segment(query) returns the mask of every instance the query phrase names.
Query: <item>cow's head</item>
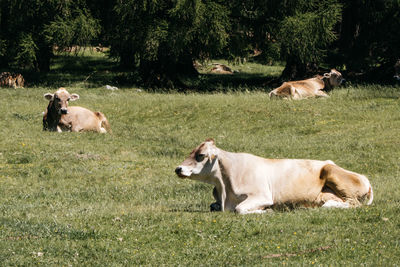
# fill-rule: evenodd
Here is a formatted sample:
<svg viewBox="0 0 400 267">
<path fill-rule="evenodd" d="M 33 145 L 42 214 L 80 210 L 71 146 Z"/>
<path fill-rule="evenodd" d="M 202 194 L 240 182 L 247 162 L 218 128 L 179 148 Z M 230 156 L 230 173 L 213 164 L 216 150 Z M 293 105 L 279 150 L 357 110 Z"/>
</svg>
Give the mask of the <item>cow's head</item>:
<svg viewBox="0 0 400 267">
<path fill-rule="evenodd" d="M 74 101 L 78 99 L 79 99 L 79 95 L 75 94 L 71 94 L 64 88 L 59 88 L 54 94 L 48 93 L 44 94 L 45 99 L 49 100 L 50 104 L 48 105 L 53 105 L 58 113 L 59 114 L 67 114 L 68 112 L 67 107 L 68 109 L 68 102 L 70 101 Z"/>
<path fill-rule="evenodd" d="M 212 173 L 213 166 L 218 155 L 218 149 L 215 145 L 214 139 L 208 139 L 202 143 L 192 151 L 188 158 L 187 158 L 175 169 L 175 173 L 182 178 L 190 178 L 195 179 L 198 177 L 203 177 L 208 176 Z"/>
<path fill-rule="evenodd" d="M 9 87 L 17 88 L 16 87 L 16 83 L 15 78 L 14 78 L 10 75 L 9 77 L 8 75 L 8 80 L 7 82 Z"/>
<path fill-rule="evenodd" d="M 340 72 L 335 69 L 330 69 L 332 70 L 328 73 L 325 73 L 323 77 L 328 80 L 330 85 L 333 86 L 338 86 L 342 84 L 345 80 Z"/>
<path fill-rule="evenodd" d="M 17 74 L 15 77 L 15 82 L 17 87 L 24 87 L 25 80 L 24 79 L 22 75 L 23 74 Z"/>
</svg>

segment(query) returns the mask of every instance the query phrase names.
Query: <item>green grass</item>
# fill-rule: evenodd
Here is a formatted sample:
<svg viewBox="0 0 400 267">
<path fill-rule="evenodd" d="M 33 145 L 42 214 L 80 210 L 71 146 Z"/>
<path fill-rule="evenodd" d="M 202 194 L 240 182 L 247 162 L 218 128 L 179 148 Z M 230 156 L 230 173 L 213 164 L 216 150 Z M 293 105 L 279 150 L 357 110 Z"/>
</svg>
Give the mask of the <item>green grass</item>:
<svg viewBox="0 0 400 267">
<path fill-rule="evenodd" d="M 140 92 L 133 88 L 111 92 L 103 88 L 72 81 L 66 84 L 70 93 L 78 93 L 82 98 L 70 105 L 79 105 L 105 113 L 111 124 L 114 134 L 76 133 L 51 133 L 42 131 L 42 114 L 47 104 L 43 97 L 44 93 L 54 91 L 56 87 L 35 87 L 23 89 L 0 89 L 0 261 L 4 266 L 25 265 L 89 266 L 148 265 L 282 265 L 379 265 L 384 266 L 395 265 L 400 262 L 400 186 L 400 137 L 400 87 L 374 86 L 349 87 L 333 91 L 330 99 L 309 99 L 301 101 L 269 100 L 267 92 L 196 94 L 164 94 Z M 336 209 L 301 209 L 277 211 L 267 214 L 242 216 L 232 213 L 209 213 L 209 205 L 213 200 L 210 185 L 177 178 L 173 172 L 195 146 L 208 137 L 213 137 L 220 148 L 230 151 L 251 153 L 268 158 L 307 158 L 333 161 L 344 168 L 368 175 L 374 188 L 375 198 L 372 206 L 346 210 Z"/>
<path fill-rule="evenodd" d="M 168 94 L 148 93 L 129 86 L 134 74 L 116 69 L 114 62 L 101 53 L 86 51 L 77 57 L 60 54 L 55 58 L 50 73 L 25 75 L 28 85 L 26 89 L 0 89 L 0 260 L 3 265 L 70 265 L 74 266 L 157 265 L 365 265 L 395 265 L 399 263 L 400 231 L 400 188 L 396 185 L 400 178 L 399 130 L 400 126 L 400 87 L 352 86 L 333 91 L 330 99 L 309 99 L 301 101 L 270 101 L 267 94 L 282 69 L 278 66 L 264 66 L 253 63 L 233 65 L 225 61 L 217 60 L 240 72 L 233 75 L 209 75 L 210 64 L 200 68 L 199 81 L 185 81 L 204 93 Z M 220 148 L 230 151 L 247 152 L 270 158 L 292 158 L 331 159 L 341 166 L 368 176 L 374 188 L 375 200 L 372 206 L 347 210 L 308 209 L 282 210 L 267 214 L 242 216 L 232 213 L 209 213 L 209 205 L 213 200 L 210 185 L 179 179 L 174 174 L 174 170 L 193 148 L 208 137 L 213 137 Z M 113 129 L 113 135 L 89 133 L 51 133 L 42 131 L 42 113 L 47 105 L 43 93 L 55 91 L 58 86 L 65 86 L 72 93 L 79 93 L 82 99 L 70 105 L 79 105 L 105 113 Z M 105 84 L 116 85 L 123 89 L 112 92 L 103 88 Z"/>
</svg>

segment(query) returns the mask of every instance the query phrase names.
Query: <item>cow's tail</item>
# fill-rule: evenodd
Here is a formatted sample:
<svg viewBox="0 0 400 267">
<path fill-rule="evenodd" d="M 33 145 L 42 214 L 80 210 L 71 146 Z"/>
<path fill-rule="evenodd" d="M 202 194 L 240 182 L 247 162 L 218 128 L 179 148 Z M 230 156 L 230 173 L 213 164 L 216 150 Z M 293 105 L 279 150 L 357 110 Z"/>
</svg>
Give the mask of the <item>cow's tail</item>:
<svg viewBox="0 0 400 267">
<path fill-rule="evenodd" d="M 99 112 L 95 112 L 97 117 L 100 119 L 101 123 L 101 127 L 105 129 L 108 133 L 112 133 L 111 127 L 107 119 L 103 113 Z"/>
<path fill-rule="evenodd" d="M 368 178 L 363 175 L 360 175 L 361 180 L 363 183 L 365 187 L 366 192 L 362 197 L 361 195 L 360 201 L 365 204 L 367 205 L 371 205 L 373 201 L 374 196 L 373 195 L 373 190 L 371 185 L 368 179 Z"/>
<path fill-rule="evenodd" d="M 369 190 L 366 196 L 367 200 L 366 206 L 367 205 L 371 205 L 373 201 L 373 190 L 371 184 L 369 187 Z"/>
</svg>

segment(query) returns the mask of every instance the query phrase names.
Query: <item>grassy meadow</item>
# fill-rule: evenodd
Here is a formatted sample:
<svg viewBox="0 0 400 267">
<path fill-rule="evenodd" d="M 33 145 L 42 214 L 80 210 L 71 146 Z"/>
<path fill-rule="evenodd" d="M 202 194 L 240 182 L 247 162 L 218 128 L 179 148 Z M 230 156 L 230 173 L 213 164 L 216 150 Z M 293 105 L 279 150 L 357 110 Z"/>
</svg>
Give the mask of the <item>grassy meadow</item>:
<svg viewBox="0 0 400 267">
<path fill-rule="evenodd" d="M 329 99 L 310 99 L 299 101 L 269 100 L 267 93 L 271 88 L 260 88 L 251 92 L 209 93 L 150 93 L 138 88 L 124 88 L 112 92 L 97 84 L 88 84 L 92 78 L 85 81 L 86 74 L 75 80 L 68 80 L 66 72 L 58 79 L 72 93 L 78 93 L 81 98 L 71 104 L 102 111 L 111 123 L 113 134 L 80 133 L 51 133 L 42 131 L 42 113 L 48 104 L 42 94 L 55 91 L 60 82 L 53 85 L 37 85 L 21 89 L 0 88 L 0 263 L 5 266 L 25 265 L 88 266 L 173 265 L 322 265 L 351 265 L 384 266 L 398 265 L 400 261 L 400 164 L 400 88 L 374 85 L 361 86 L 351 85 L 335 90 Z M 370 206 L 353 209 L 306 209 L 282 210 L 260 215 L 238 215 L 234 213 L 209 213 L 209 204 L 213 202 L 212 186 L 178 178 L 173 172 L 195 146 L 208 137 L 214 138 L 218 147 L 228 151 L 247 152 L 270 158 L 291 158 L 330 159 L 344 168 L 364 174 L 369 178 L 374 189 L 374 203 Z M 93 70 L 100 76 L 106 70 Z M 56 70 L 49 75 L 58 76 Z"/>
</svg>

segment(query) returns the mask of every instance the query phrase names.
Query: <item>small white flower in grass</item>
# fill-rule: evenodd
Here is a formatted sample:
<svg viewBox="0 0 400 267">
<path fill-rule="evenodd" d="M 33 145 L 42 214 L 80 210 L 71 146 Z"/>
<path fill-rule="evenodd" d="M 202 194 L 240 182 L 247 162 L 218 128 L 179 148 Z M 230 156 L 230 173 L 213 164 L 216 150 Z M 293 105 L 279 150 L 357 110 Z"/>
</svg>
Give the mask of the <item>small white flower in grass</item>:
<svg viewBox="0 0 400 267">
<path fill-rule="evenodd" d="M 115 222 L 121 222 L 122 220 L 120 217 L 116 217 L 112 220 Z"/>
<path fill-rule="evenodd" d="M 120 238 L 116 238 L 121 242 L 123 241 L 123 238 L 122 237 L 118 237 Z"/>
</svg>

